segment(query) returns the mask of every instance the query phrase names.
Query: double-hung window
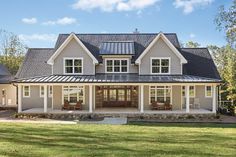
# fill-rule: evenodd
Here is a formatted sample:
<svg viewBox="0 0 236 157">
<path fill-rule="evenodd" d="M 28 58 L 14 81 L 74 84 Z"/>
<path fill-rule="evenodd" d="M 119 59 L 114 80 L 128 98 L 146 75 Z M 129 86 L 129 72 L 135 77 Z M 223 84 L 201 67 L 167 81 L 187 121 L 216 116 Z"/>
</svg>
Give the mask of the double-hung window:
<svg viewBox="0 0 236 157">
<path fill-rule="evenodd" d="M 67 74 L 83 74 L 83 59 L 81 58 L 64 58 L 64 73 Z"/>
<path fill-rule="evenodd" d="M 150 103 L 156 102 L 165 103 L 171 103 L 171 86 L 150 86 Z"/>
<path fill-rule="evenodd" d="M 23 97 L 30 97 L 30 86 L 23 86 Z"/>
<path fill-rule="evenodd" d="M 205 97 L 212 97 L 212 86 L 205 86 Z"/>
<path fill-rule="evenodd" d="M 151 58 L 151 73 L 154 74 L 170 74 L 170 58 Z"/>
<path fill-rule="evenodd" d="M 64 102 L 67 101 L 72 104 L 76 104 L 78 102 L 84 103 L 84 86 L 64 86 L 63 89 L 63 96 Z"/>
<path fill-rule="evenodd" d="M 128 59 L 107 59 L 105 60 L 106 64 L 105 62 L 106 66 L 106 72 L 109 73 L 127 73 L 128 71 Z"/>
</svg>

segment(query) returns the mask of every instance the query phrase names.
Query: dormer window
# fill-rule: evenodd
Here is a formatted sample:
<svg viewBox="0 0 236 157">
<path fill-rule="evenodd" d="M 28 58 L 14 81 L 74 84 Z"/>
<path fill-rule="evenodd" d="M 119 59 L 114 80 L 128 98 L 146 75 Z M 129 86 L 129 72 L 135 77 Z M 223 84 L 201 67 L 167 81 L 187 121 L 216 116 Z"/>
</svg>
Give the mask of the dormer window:
<svg viewBox="0 0 236 157">
<path fill-rule="evenodd" d="M 151 58 L 151 65 L 150 70 L 151 68 L 151 74 L 170 74 L 170 58 Z"/>
<path fill-rule="evenodd" d="M 83 59 L 81 58 L 64 58 L 64 74 L 83 74 Z"/>
<path fill-rule="evenodd" d="M 106 68 L 106 73 L 127 73 L 128 71 L 128 59 L 107 59 L 105 60 Z"/>
</svg>

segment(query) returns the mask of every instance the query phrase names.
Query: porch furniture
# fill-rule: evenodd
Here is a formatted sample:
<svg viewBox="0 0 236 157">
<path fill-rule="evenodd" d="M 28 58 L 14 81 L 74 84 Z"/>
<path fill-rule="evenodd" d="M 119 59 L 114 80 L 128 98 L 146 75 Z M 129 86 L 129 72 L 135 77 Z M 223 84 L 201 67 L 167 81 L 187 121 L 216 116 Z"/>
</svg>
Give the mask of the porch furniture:
<svg viewBox="0 0 236 157">
<path fill-rule="evenodd" d="M 172 110 L 172 105 L 169 103 L 165 103 L 164 106 L 165 110 Z"/>
<path fill-rule="evenodd" d="M 78 101 L 74 107 L 75 110 L 82 110 L 82 105 L 80 101 Z"/>
<path fill-rule="evenodd" d="M 165 109 L 164 104 L 165 103 L 156 102 L 152 102 L 151 106 L 152 110 L 164 110 Z"/>
<path fill-rule="evenodd" d="M 63 110 L 69 110 L 70 109 L 70 105 L 68 101 L 65 101 L 63 106 L 62 109 Z"/>
</svg>

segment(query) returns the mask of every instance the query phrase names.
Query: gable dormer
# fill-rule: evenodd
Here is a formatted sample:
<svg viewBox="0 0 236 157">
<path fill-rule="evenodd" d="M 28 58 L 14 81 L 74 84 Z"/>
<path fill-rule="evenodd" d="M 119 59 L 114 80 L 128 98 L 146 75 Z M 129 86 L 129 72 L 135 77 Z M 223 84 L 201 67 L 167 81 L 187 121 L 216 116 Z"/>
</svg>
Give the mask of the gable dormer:
<svg viewBox="0 0 236 157">
<path fill-rule="evenodd" d="M 169 75 L 169 74 L 173 75 L 178 74 L 182 74 L 183 64 L 187 64 L 187 61 L 177 49 L 166 37 L 163 33 L 159 33 L 156 37 L 149 45 L 144 51 L 137 59 L 135 63 L 139 65 L 139 74 L 142 75 Z"/>
<path fill-rule="evenodd" d="M 47 62 L 48 64 L 52 65 L 52 74 L 77 75 L 94 75 L 95 73 L 95 66 L 98 62 L 97 60 L 81 41 L 74 33 L 71 33 L 67 38 L 60 46 L 50 58 Z"/>
</svg>

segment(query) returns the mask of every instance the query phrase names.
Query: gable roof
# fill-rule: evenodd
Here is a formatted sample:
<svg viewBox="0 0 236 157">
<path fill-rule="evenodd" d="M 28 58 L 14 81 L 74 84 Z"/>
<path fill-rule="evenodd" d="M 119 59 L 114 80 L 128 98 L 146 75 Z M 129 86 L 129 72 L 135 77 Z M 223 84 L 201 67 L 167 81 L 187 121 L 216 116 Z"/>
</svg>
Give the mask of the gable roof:
<svg viewBox="0 0 236 157">
<path fill-rule="evenodd" d="M 211 78 L 220 79 L 219 74 L 211 57 L 207 48 L 180 48 L 176 34 L 170 33 L 172 34 L 164 34 L 179 51 L 184 58 L 189 62 L 183 65 L 183 74 L 188 75 L 204 77 Z M 76 35 L 96 58 L 100 59 L 99 54 L 99 46 L 102 42 L 113 41 L 130 41 L 134 42 L 135 55 L 132 59 L 139 56 L 152 41 L 153 41 L 157 34 L 100 34 L 102 35 L 96 34 L 76 34 Z M 52 71 L 51 69 L 51 65 L 47 64 L 48 59 L 52 56 L 59 45 L 59 42 L 63 42 L 69 35 L 60 34 L 57 41 L 55 48 L 39 48 L 29 49 L 26 54 L 25 59 L 16 76 L 18 78 L 26 78 L 38 76 L 46 76 L 51 75 Z"/>
<path fill-rule="evenodd" d="M 87 48 L 74 33 L 71 33 L 61 45 L 56 49 L 54 54 L 51 56 L 47 62 L 48 64 L 53 65 L 54 61 L 54 60 L 61 52 L 70 42 L 73 39 L 77 40 L 76 41 L 85 51 L 91 58 L 92 59 L 94 64 L 97 63 L 98 63 L 98 61 L 93 55 Z"/>
<path fill-rule="evenodd" d="M 46 75 L 50 75 L 52 74 L 51 65 L 50 65 L 46 63 L 49 58 L 53 55 L 54 51 L 54 49 L 52 48 L 29 48 L 25 56 L 25 58 L 16 75 L 17 78 L 24 78 L 38 76 Z"/>
<path fill-rule="evenodd" d="M 7 68 L 8 67 L 6 67 L 2 64 L 0 64 L 0 84 L 7 84 L 11 82 L 14 78 L 11 74 Z"/>
<path fill-rule="evenodd" d="M 140 65 L 142 57 L 146 55 L 146 53 L 150 52 L 149 51 L 159 39 L 162 39 L 172 51 L 173 52 L 177 55 L 177 58 L 178 56 L 182 64 L 185 63 L 187 63 L 187 61 L 177 49 L 165 36 L 163 33 L 159 33 L 155 38 L 144 51 L 136 60 L 135 63 L 139 63 Z"/>
<path fill-rule="evenodd" d="M 75 34 L 80 40 L 87 48 L 97 59 L 100 63 L 103 60 L 100 56 L 100 50 L 99 48 L 103 42 L 112 41 L 116 42 L 119 41 L 133 41 L 135 46 L 135 53 L 132 58 L 132 60 L 133 64 L 134 62 L 138 57 L 148 46 L 155 38 L 159 33 L 116 33 L 112 34 Z M 174 33 L 163 33 L 166 37 L 176 48 L 180 48 L 179 42 L 176 34 Z M 70 34 L 59 34 L 57 41 L 55 45 L 55 50 L 57 50 L 67 38 Z"/>
<path fill-rule="evenodd" d="M 216 67 L 212 58 L 207 48 L 181 48 L 181 51 L 180 51 L 184 57 L 188 60 L 188 63 L 183 65 L 183 74 L 198 76 L 211 78 L 220 79 L 221 79 Z"/>
</svg>

